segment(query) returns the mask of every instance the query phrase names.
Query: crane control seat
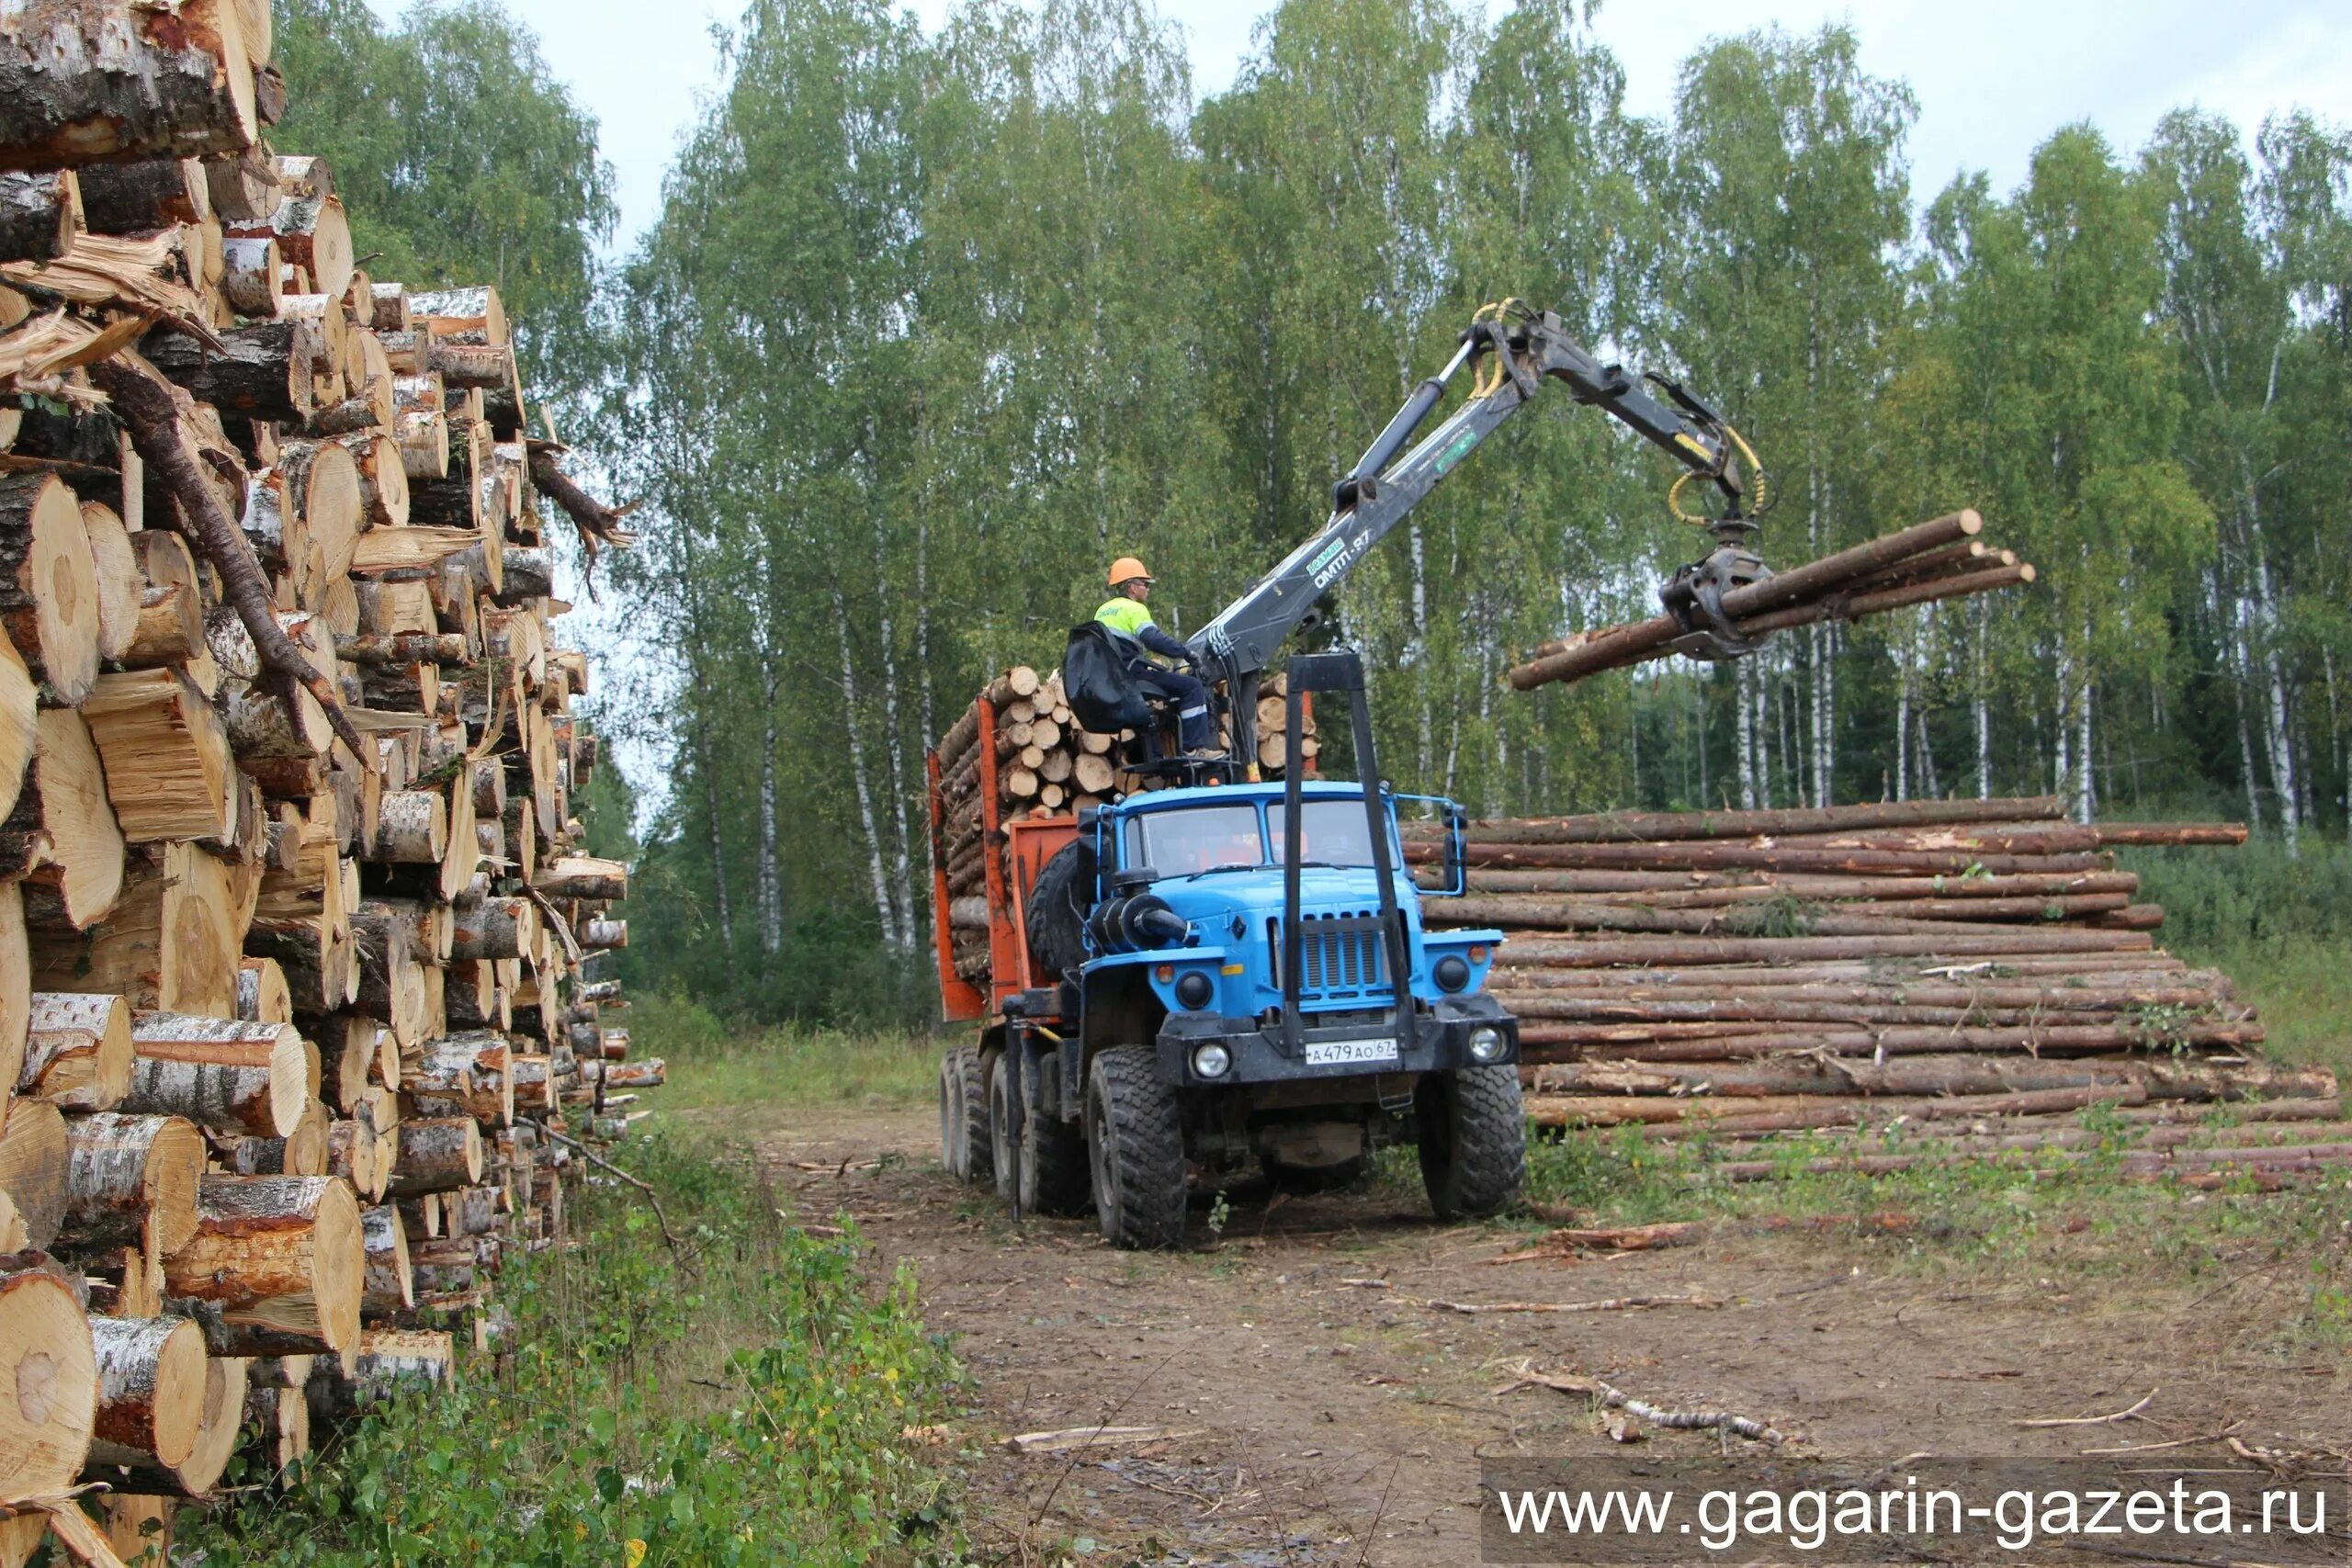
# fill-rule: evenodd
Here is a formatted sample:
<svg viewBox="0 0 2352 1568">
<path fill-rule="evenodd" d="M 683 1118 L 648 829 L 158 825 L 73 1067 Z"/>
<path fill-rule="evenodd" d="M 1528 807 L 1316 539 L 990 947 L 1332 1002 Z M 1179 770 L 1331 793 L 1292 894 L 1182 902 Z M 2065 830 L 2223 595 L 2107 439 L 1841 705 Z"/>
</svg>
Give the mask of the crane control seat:
<svg viewBox="0 0 2352 1568">
<path fill-rule="evenodd" d="M 1131 643 L 1101 621 L 1090 621 L 1070 629 L 1063 663 L 1064 694 L 1074 716 L 1085 729 L 1101 734 L 1133 734 L 1114 750 L 1119 768 L 1174 786 L 1225 782 L 1231 769 L 1226 761 L 1187 757 L 1170 738 L 1180 727 L 1175 702 L 1158 698 L 1130 673 L 1129 660 L 1136 656 Z"/>
</svg>

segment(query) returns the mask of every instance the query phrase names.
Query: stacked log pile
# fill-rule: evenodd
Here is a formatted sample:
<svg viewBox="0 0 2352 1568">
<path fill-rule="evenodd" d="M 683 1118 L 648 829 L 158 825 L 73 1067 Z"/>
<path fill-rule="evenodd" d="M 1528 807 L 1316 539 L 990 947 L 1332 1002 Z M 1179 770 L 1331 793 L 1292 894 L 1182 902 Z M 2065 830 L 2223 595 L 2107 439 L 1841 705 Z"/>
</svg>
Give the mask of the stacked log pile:
<svg viewBox="0 0 2352 1568">
<path fill-rule="evenodd" d="M 1059 671 L 1041 677 L 1032 666 L 1013 665 L 988 683 L 932 749 L 943 808 L 933 848 L 935 863 L 946 881 L 955 964 L 959 977 L 979 984 L 990 972 L 985 855 L 1003 850 L 1003 827 L 1034 818 L 1069 818 L 1085 809 L 1165 786 L 1167 781 L 1118 765 L 1135 735 L 1091 732 L 1079 725 L 1068 704 Z M 1291 752 L 1283 676 L 1275 673 L 1262 683 L 1256 711 L 1257 753 L 1261 769 L 1278 777 Z M 1311 772 L 1318 747 L 1312 706 L 1304 705 L 1298 750 Z M 979 739 L 985 732 L 993 738 L 985 759 Z"/>
<path fill-rule="evenodd" d="M 274 154 L 260 131 L 283 100 L 260 0 L 66 0 L 33 8 L 0 46 L 0 1340 L 40 1387 L 0 1414 L 0 1495 L 49 1501 L 65 1550 L 88 1562 L 104 1540 L 64 1495 L 78 1482 L 106 1482 L 105 1531 L 128 1549 L 180 1499 L 208 1497 L 242 1445 L 273 1472 L 300 1457 L 322 1425 L 395 1384 L 443 1378 L 503 1257 L 558 1244 L 576 1135 L 610 1134 L 662 1066 L 629 1063 L 614 985 L 583 978 L 595 953 L 626 945 L 626 868 L 584 855 L 571 806 L 598 752 L 573 713 L 588 668 L 556 644 L 550 502 L 595 547 L 628 538 L 561 469 L 550 423 L 525 399 L 498 291 L 481 287 L 413 293 L 356 265 L 332 170 L 320 159 Z M 45 1527 L 40 1511 L 0 1521 L 0 1568 L 26 1560 Z"/>
<path fill-rule="evenodd" d="M 1255 713 L 1256 761 L 1263 775 L 1278 778 L 1284 774 L 1295 750 L 1308 775 L 1314 774 L 1320 746 L 1311 694 L 1302 696 L 1301 730 L 1295 748 L 1288 731 L 1287 673 L 1274 671 L 1262 677 Z M 1222 739 L 1230 751 L 1234 741 L 1229 717 L 1223 727 Z"/>
<path fill-rule="evenodd" d="M 1982 520 L 1975 512 L 1964 509 L 1724 592 L 1720 603 L 1727 630 L 1750 642 L 1772 632 L 1821 622 L 1856 620 L 1916 605 L 2028 584 L 2035 579 L 2035 567 L 1981 539 Z M 1522 691 L 1551 683 L 1575 682 L 1603 671 L 1671 656 L 1690 629 L 1670 615 L 1577 634 L 1539 647 L 1532 659 L 1508 670 L 1511 686 Z"/>
<path fill-rule="evenodd" d="M 989 682 L 945 732 L 933 750 L 942 811 L 934 844 L 934 862 L 946 879 L 956 972 L 966 980 L 984 985 L 990 971 L 986 856 L 1002 852 L 1002 826 L 1034 818 L 1067 816 L 1113 798 L 1124 780 L 1114 761 L 1116 737 L 1082 730 L 1069 707 L 1057 671 L 1042 679 L 1032 666 L 1013 665 Z"/>
<path fill-rule="evenodd" d="M 2120 845 L 2236 844 L 2245 830 L 2227 824 L 2080 825 L 2065 821 L 2054 797 L 1712 813 L 1636 813 L 1474 823 L 1469 829 L 1466 897 L 1424 901 L 1432 927 L 1505 929 L 1488 987 L 1520 1018 L 1530 1112 L 1540 1123 L 1632 1126 L 1662 1139 L 1701 1132 L 1734 1143 L 1803 1129 L 1893 1126 L 1967 1139 L 2069 1138 L 2072 1114 L 2097 1103 L 2125 1116 L 2188 1122 L 2217 1105 L 2279 1121 L 2267 1137 L 2296 1138 L 2339 1115 L 2334 1075 L 2266 1061 L 2261 1024 L 2220 971 L 2193 967 L 2154 943 L 2163 909 L 2137 900 L 2138 880 L 2107 852 Z M 1425 886 L 1435 886 L 1440 847 L 1431 830 L 1417 829 L 1407 845 Z"/>
</svg>

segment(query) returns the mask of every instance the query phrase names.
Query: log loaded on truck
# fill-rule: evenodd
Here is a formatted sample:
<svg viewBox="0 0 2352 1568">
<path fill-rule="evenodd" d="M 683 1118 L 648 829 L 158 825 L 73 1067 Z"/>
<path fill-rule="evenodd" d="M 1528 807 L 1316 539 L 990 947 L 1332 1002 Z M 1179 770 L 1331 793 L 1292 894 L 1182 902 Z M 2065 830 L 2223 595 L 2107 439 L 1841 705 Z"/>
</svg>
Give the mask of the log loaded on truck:
<svg viewBox="0 0 2352 1568">
<path fill-rule="evenodd" d="M 1676 646 L 1699 658 L 1747 650 L 1722 613 L 1721 594 L 1766 575 L 1747 543 L 1766 490 L 1751 449 L 1721 417 L 1671 382 L 1602 365 L 1544 313 L 1512 304 L 1481 310 L 1439 375 L 1422 383 L 1337 487 L 1329 522 L 1186 642 L 1240 761 L 1198 761 L 1162 742 L 1165 716 L 1139 694 L 1106 627 L 1082 626 L 1069 634 L 1062 685 L 1084 728 L 1106 735 L 1131 732 L 1118 766 L 1162 786 L 1063 815 L 1001 816 L 995 776 L 1002 693 L 985 693 L 959 725 L 949 769 L 930 756 L 933 904 L 944 1014 L 980 1028 L 945 1055 L 940 1080 L 941 1134 L 948 1168 L 990 1182 L 1017 1213 L 1082 1213 L 1090 1204 L 1107 1240 L 1124 1248 L 1182 1245 L 1190 1187 L 1255 1164 L 1275 1183 L 1306 1189 L 1351 1179 L 1384 1146 L 1413 1145 L 1433 1211 L 1443 1219 L 1496 1213 L 1523 1179 L 1517 1022 L 1483 987 L 1500 932 L 1425 931 L 1398 838 L 1401 802 L 1432 807 L 1445 826 L 1442 895 L 1464 887 L 1463 812 L 1450 802 L 1395 794 L 1379 774 L 1359 656 L 1350 651 L 1295 654 L 1286 661 L 1287 735 L 1304 735 L 1304 705 L 1314 694 L 1345 702 L 1359 780 L 1307 780 L 1295 748 L 1279 783 L 1254 764 L 1261 682 L 1278 649 L 1436 484 L 1550 378 L 1684 464 L 1669 500 L 1716 547 L 1659 591 L 1686 631 Z M 986 964 L 957 964 L 950 905 L 985 897 Z M 972 857 L 946 837 L 977 792 L 981 892 L 951 897 L 951 859 L 968 887 Z M 1428 435 L 1412 440 L 1464 368 L 1474 386 L 1464 402 Z M 1716 515 L 1690 518 L 1678 503 L 1693 483 L 1712 486 Z"/>
</svg>

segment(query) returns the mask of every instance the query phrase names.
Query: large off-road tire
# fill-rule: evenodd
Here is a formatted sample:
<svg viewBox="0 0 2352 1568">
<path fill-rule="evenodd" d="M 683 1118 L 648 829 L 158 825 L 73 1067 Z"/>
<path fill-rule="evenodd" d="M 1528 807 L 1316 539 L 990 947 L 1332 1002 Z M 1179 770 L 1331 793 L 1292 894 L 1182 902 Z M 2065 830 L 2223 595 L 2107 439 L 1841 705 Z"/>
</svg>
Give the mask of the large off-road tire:
<svg viewBox="0 0 2352 1568">
<path fill-rule="evenodd" d="M 1335 1164 L 1321 1166 L 1300 1166 L 1263 1157 L 1260 1162 L 1269 1182 L 1277 1191 L 1304 1195 L 1336 1191 L 1352 1186 L 1362 1179 L 1367 1166 L 1366 1157 L 1360 1156 Z"/>
<path fill-rule="evenodd" d="M 970 1145 L 964 1118 L 969 1093 L 956 1050 L 944 1053 L 940 1063 L 938 1091 L 938 1111 L 942 1165 L 950 1176 L 959 1180 L 968 1179 L 970 1165 Z"/>
<path fill-rule="evenodd" d="M 1024 911 L 1024 922 L 1033 961 L 1043 974 L 1059 976 L 1084 963 L 1083 926 L 1094 901 L 1097 877 L 1092 838 L 1083 833 L 1053 855 L 1042 868 Z"/>
<path fill-rule="evenodd" d="M 1102 1234 L 1114 1246 L 1126 1249 L 1173 1249 L 1183 1245 L 1186 1216 L 1185 1165 L 1181 1111 L 1174 1089 L 1158 1081 L 1152 1047 L 1123 1044 L 1099 1052 L 1089 1066 L 1084 1121 L 1095 1205 Z"/>
<path fill-rule="evenodd" d="M 1037 1101 L 1034 1085 L 1024 1081 L 1023 1135 L 1018 1165 L 1020 1208 L 1024 1214 L 1076 1215 L 1085 1213 L 1089 1197 L 1088 1153 L 1082 1128 L 1046 1111 Z M 1057 1054 L 1048 1054 L 1039 1062 L 1038 1077 L 1057 1070 Z"/>
<path fill-rule="evenodd" d="M 1429 1198 L 1437 1218 L 1447 1221 L 1492 1215 L 1520 1194 L 1525 1172 L 1525 1121 L 1517 1068 L 1508 1065 L 1463 1067 L 1452 1073 L 1425 1075 L 1417 1096 L 1419 1156 Z"/>
<path fill-rule="evenodd" d="M 993 1179 L 993 1159 L 984 1063 L 977 1047 L 967 1044 L 949 1051 L 943 1061 L 940 1111 L 944 1162 L 951 1175 L 967 1182 L 985 1182 Z"/>
<path fill-rule="evenodd" d="M 989 1057 L 986 1078 L 990 1162 L 988 1168 L 997 1195 L 1010 1205 L 1017 1199 L 1019 1140 L 1013 1134 L 1013 1095 L 1017 1092 L 1011 1063 L 1003 1054 Z"/>
</svg>

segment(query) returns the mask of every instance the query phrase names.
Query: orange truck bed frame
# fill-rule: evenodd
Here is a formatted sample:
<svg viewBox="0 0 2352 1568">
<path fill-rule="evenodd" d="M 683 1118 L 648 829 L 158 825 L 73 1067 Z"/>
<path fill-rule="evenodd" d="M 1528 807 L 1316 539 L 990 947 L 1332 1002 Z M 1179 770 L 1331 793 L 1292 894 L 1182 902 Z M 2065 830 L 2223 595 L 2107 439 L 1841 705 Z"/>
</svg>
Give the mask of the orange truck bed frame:
<svg viewBox="0 0 2352 1568">
<path fill-rule="evenodd" d="M 940 767 L 935 749 L 926 752 L 926 771 L 933 860 L 934 949 L 944 1019 L 954 1022 L 995 1017 L 1010 996 L 1057 981 L 1059 977 L 1035 975 L 1025 929 L 1026 900 L 1046 862 L 1077 836 L 1076 816 L 1031 817 L 1007 825 L 1001 821 L 995 741 L 996 712 L 985 694 L 978 699 L 978 786 L 990 967 L 987 990 L 958 976 L 955 969 Z"/>
</svg>

